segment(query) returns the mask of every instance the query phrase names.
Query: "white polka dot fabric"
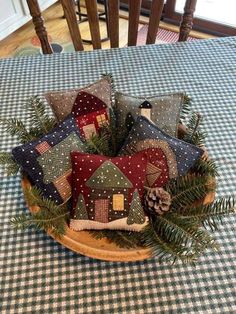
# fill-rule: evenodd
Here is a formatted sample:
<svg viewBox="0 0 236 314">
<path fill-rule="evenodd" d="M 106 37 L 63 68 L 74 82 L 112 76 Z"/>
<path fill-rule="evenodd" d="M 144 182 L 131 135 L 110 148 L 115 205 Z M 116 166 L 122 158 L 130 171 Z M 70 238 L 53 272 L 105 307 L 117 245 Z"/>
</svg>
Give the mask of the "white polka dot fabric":
<svg viewBox="0 0 236 314">
<path fill-rule="evenodd" d="M 101 100 L 106 104 L 108 108 L 111 107 L 112 93 L 111 80 L 109 76 L 104 76 L 102 79 L 90 85 L 85 87 L 67 90 L 55 91 L 48 92 L 44 94 L 46 99 L 58 121 L 62 121 L 67 116 L 71 113 L 74 103 L 79 92 L 85 92 L 97 97 Z"/>
<path fill-rule="evenodd" d="M 172 136 L 176 136 L 180 113 L 184 99 L 184 94 L 182 93 L 159 95 L 151 97 L 145 97 L 141 96 L 139 97 L 121 93 L 122 92 L 117 92 L 116 95 L 115 109 L 117 117 L 117 122 L 118 126 L 125 127 L 126 125 L 126 118 L 128 114 L 131 114 L 134 120 L 140 115 L 148 115 L 155 124 L 165 132 Z M 144 110 L 139 107 L 144 101 L 148 101 L 151 105 L 151 108 Z"/>
</svg>

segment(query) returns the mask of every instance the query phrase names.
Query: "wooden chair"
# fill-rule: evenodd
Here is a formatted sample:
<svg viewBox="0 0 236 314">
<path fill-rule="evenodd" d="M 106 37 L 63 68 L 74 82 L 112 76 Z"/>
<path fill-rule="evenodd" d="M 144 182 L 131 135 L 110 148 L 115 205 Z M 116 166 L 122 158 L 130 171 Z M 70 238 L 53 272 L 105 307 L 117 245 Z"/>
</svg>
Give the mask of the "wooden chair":
<svg viewBox="0 0 236 314">
<path fill-rule="evenodd" d="M 46 29 L 44 25 L 44 21 L 42 17 L 38 2 L 37 0 L 27 0 L 30 12 L 35 28 L 37 34 L 41 43 L 43 54 L 51 54 L 53 51 L 48 40 Z M 80 32 L 78 26 L 75 10 L 74 0 L 60 0 L 69 29 L 75 50 L 79 51 L 83 50 L 83 46 Z M 101 40 L 99 26 L 97 2 L 96 0 L 85 0 L 93 47 L 95 49 L 101 49 Z M 112 48 L 119 47 L 119 0 L 108 0 L 108 15 L 109 35 Z M 132 46 L 136 45 L 138 32 L 139 19 L 142 0 L 129 0 L 129 11 L 128 34 L 128 46 Z M 151 44 L 155 43 L 162 12 L 164 4 L 164 0 L 152 0 L 146 44 Z M 197 0 L 186 0 L 185 6 L 180 29 L 179 41 L 186 41 L 192 27 L 193 15 Z"/>
</svg>

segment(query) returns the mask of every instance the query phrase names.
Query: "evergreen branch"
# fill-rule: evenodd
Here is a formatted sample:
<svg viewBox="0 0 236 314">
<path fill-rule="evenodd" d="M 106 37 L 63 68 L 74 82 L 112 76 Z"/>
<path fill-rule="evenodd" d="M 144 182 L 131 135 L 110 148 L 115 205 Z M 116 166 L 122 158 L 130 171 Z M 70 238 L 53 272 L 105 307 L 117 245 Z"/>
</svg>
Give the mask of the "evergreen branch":
<svg viewBox="0 0 236 314">
<path fill-rule="evenodd" d="M 185 135 L 183 139 L 184 141 L 200 147 L 205 145 L 205 141 L 207 137 L 207 132 L 197 131 L 193 134 L 188 130 L 186 135 Z"/>
<path fill-rule="evenodd" d="M 187 175 L 170 181 L 165 187 L 165 191 L 166 190 L 172 195 L 171 206 L 172 211 L 178 212 L 187 207 L 192 206 L 193 203 L 204 198 L 213 188 L 209 185 L 209 177 L 203 176 L 195 176 Z"/>
<path fill-rule="evenodd" d="M 93 154 L 97 154 L 102 155 L 109 156 L 110 150 L 109 148 L 107 135 L 105 135 L 101 136 L 97 134 L 94 134 L 87 140 L 86 145 L 86 149 L 87 153 Z"/>
<path fill-rule="evenodd" d="M 6 132 L 7 132 L 12 136 L 17 136 L 18 140 L 23 144 L 31 141 L 35 139 L 27 130 L 23 122 L 15 118 L 11 118 L 9 119 L 0 119 L 0 123 L 2 123 Z"/>
<path fill-rule="evenodd" d="M 115 100 L 115 88 L 114 79 L 111 73 L 104 73 L 103 72 L 102 77 L 105 77 L 109 79 L 111 86 L 112 91 L 111 96 L 111 103 L 113 107 Z"/>
<path fill-rule="evenodd" d="M 115 243 L 118 247 L 123 248 L 134 248 L 140 246 L 142 246 L 142 235 L 140 232 L 122 231 L 110 230 L 106 230 L 98 231 L 90 230 L 89 232 L 95 239 L 99 239 L 106 238 L 111 242 Z"/>
<path fill-rule="evenodd" d="M 189 114 L 191 110 L 191 99 L 188 95 L 184 95 L 184 103 L 183 101 L 182 109 L 180 115 L 180 120 L 185 120 L 186 118 Z"/>
<path fill-rule="evenodd" d="M 222 218 L 227 215 L 231 213 L 235 212 L 235 199 L 231 198 L 220 198 L 213 203 L 205 205 L 201 205 L 187 209 L 182 212 L 181 213 L 181 217 L 184 219 L 194 221 L 197 223 L 201 224 L 205 228 L 210 227 L 212 231 L 217 230 L 218 228 L 218 224 L 222 222 Z"/>
<path fill-rule="evenodd" d="M 8 176 L 15 175 L 17 174 L 20 169 L 20 167 L 16 162 L 13 157 L 11 153 L 5 152 L 0 152 L 0 165 L 4 166 L 5 169 Z"/>
<path fill-rule="evenodd" d="M 57 205 L 55 202 L 44 197 L 42 191 L 35 187 L 30 188 L 25 188 L 24 192 L 27 204 L 30 206 L 39 206 L 39 211 L 31 213 L 31 216 L 22 214 L 22 215 L 14 217 L 11 220 L 13 227 L 16 228 L 24 229 L 33 225 L 38 229 L 50 230 L 55 237 L 61 237 L 65 233 L 66 227 L 66 222 L 69 217 L 69 211 L 66 205 Z"/>
<path fill-rule="evenodd" d="M 36 229 L 50 230 L 48 229 L 50 229 L 54 236 L 59 238 L 63 236 L 65 234 L 66 226 L 66 221 L 69 217 L 69 215 L 68 211 L 64 213 L 61 207 L 60 211 L 55 212 L 52 214 L 44 210 L 41 210 L 36 213 L 32 213 L 32 216 L 23 214 L 14 217 L 10 220 L 11 224 L 14 229 L 19 229 L 23 230 L 32 226 L 36 227 Z"/>
<path fill-rule="evenodd" d="M 35 126 L 38 130 L 42 130 L 42 134 L 47 134 L 49 131 L 53 129 L 56 123 L 55 119 L 49 116 L 46 112 L 46 107 L 44 103 L 42 102 L 38 96 L 35 96 L 31 97 L 26 105 L 26 110 L 30 113 L 29 120 L 31 124 Z"/>
<path fill-rule="evenodd" d="M 168 262 L 172 262 L 173 264 L 177 261 L 180 260 L 184 263 L 195 263 L 197 259 L 198 256 L 194 253 L 193 253 L 191 248 L 185 247 L 171 243 L 164 239 L 157 233 L 155 229 L 155 225 L 153 225 L 153 227 L 150 223 L 149 225 L 145 227 L 142 234 L 143 234 L 143 242 L 145 246 L 146 247 L 151 249 L 153 253 L 153 255 L 158 257 L 160 261 L 161 262 L 165 261 Z"/>
<path fill-rule="evenodd" d="M 193 168 L 192 167 L 193 172 L 198 174 L 201 175 L 208 175 L 212 177 L 214 177 L 218 176 L 218 167 L 215 162 L 214 160 L 208 159 L 199 159 L 195 164 Z"/>
<path fill-rule="evenodd" d="M 196 222 L 189 219 L 183 219 L 178 215 L 174 213 L 168 213 L 164 216 L 160 216 L 156 219 L 155 228 L 156 232 L 162 237 L 167 239 L 171 243 L 184 246 L 186 247 L 190 247 L 195 250 L 196 254 L 200 254 L 204 249 L 209 247 L 213 249 L 217 248 L 215 241 L 207 231 L 200 228 Z"/>
<path fill-rule="evenodd" d="M 199 113 L 193 112 L 186 126 L 187 128 L 187 132 L 183 139 L 185 141 L 194 145 L 199 146 L 203 146 L 205 142 L 206 136 L 207 138 L 207 133 L 200 130 L 199 129 L 200 125 L 201 126 L 203 119 L 201 115 Z"/>
</svg>

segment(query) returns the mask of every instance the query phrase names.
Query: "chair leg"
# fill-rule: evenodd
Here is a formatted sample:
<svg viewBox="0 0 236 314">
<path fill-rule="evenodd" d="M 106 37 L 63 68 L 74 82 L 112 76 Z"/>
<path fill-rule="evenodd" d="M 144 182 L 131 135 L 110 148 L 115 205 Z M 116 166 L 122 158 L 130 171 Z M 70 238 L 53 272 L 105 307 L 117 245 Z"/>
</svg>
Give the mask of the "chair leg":
<svg viewBox="0 0 236 314">
<path fill-rule="evenodd" d="M 108 5 L 107 0 L 104 0 L 104 5 L 105 15 L 105 19 L 107 31 L 107 37 L 109 40 L 109 32 L 108 17 Z"/>
<path fill-rule="evenodd" d="M 40 8 L 37 0 L 27 0 L 27 2 L 32 18 L 36 33 L 40 41 L 43 53 L 44 54 L 52 54 L 53 52 L 52 48 L 48 40 L 47 32 L 45 27 L 44 25 L 44 21 L 42 17 Z"/>
<path fill-rule="evenodd" d="M 193 16 L 196 6 L 197 0 L 186 0 L 184 10 L 184 14 L 183 14 L 181 23 L 180 28 L 180 32 L 178 41 L 186 41 L 192 28 L 193 22 Z"/>
<path fill-rule="evenodd" d="M 79 21 L 81 21 L 81 14 L 80 16 L 81 11 L 80 0 L 77 0 L 77 7 L 78 11 Z"/>
</svg>

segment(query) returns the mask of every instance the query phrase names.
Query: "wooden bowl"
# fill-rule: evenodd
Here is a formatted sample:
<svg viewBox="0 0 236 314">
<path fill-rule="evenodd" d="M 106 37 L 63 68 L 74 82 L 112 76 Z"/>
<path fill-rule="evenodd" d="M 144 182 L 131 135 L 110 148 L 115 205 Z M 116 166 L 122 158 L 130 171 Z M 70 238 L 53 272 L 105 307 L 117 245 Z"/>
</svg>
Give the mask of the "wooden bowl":
<svg viewBox="0 0 236 314">
<path fill-rule="evenodd" d="M 145 248 L 141 247 L 131 248 L 133 249 L 120 248 L 105 238 L 98 240 L 99 239 L 94 239 L 90 233 L 86 231 L 82 231 L 76 232 L 67 227 L 65 235 L 60 238 L 56 238 L 50 230 L 47 230 L 47 234 L 49 235 L 62 245 L 77 253 L 93 258 L 98 259 L 105 261 L 126 262 L 135 261 L 139 261 L 147 259 L 152 257 L 152 253 L 150 249 Z M 202 202 L 205 204 L 213 202 L 216 193 L 212 192 L 206 196 Z M 22 182 L 23 193 L 26 188 L 31 188 L 31 184 L 26 177 L 23 177 Z M 40 207 L 34 206 L 28 206 L 31 213 L 38 211 Z"/>
</svg>

